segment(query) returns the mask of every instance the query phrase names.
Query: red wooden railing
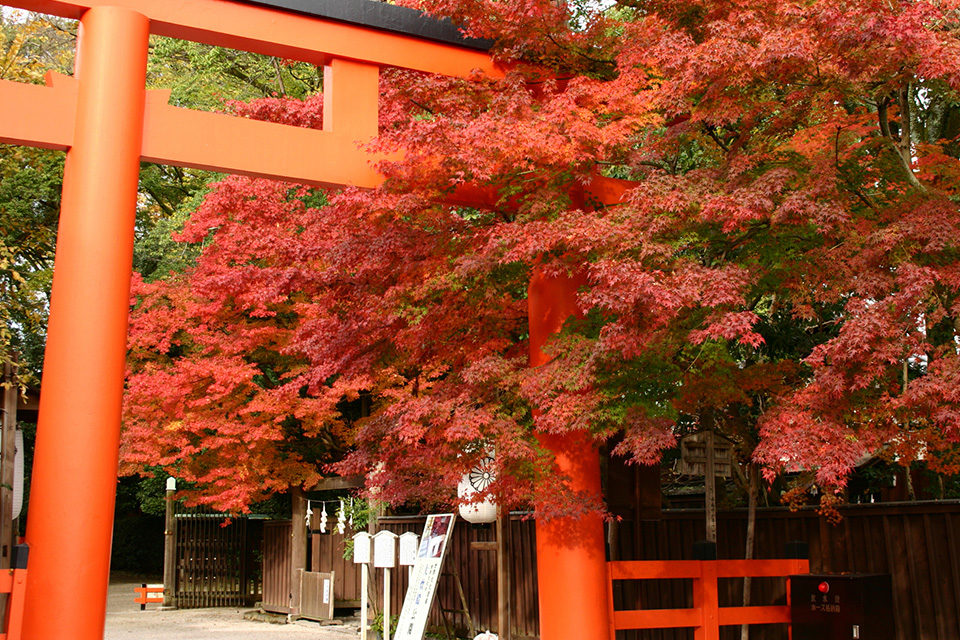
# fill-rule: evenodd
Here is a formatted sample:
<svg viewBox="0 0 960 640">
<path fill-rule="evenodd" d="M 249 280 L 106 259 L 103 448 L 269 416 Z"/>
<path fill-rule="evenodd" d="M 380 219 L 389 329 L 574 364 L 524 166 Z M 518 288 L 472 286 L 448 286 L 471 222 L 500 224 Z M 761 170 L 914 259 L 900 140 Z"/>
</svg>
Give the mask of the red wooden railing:
<svg viewBox="0 0 960 640">
<path fill-rule="evenodd" d="M 140 611 L 145 610 L 147 604 L 162 604 L 164 600 L 164 585 L 157 585 L 149 586 L 143 582 L 140 587 L 135 587 L 134 590 L 136 594 L 134 601 L 136 604 L 140 604 Z"/>
<path fill-rule="evenodd" d="M 614 640 L 617 630 L 639 629 L 694 628 L 694 640 L 719 640 L 719 627 L 729 625 L 791 623 L 789 605 L 771 606 L 719 607 L 718 580 L 726 578 L 761 577 L 785 577 L 791 575 L 809 573 L 809 559 L 789 559 L 759 560 L 628 561 L 608 561 L 610 617 L 611 621 L 610 639 Z M 613 583 L 617 580 L 661 580 L 666 579 L 693 579 L 693 609 L 661 609 L 613 610 Z M 787 579 L 787 602 L 789 603 L 789 579 Z"/>
<path fill-rule="evenodd" d="M 28 549 L 27 545 L 15 545 L 12 560 L 13 567 L 0 573 L 0 594 L 7 594 L 6 617 L 4 623 L 4 632 L 0 633 L 0 640 L 20 640 L 22 635 L 24 604 L 26 586 Z"/>
</svg>

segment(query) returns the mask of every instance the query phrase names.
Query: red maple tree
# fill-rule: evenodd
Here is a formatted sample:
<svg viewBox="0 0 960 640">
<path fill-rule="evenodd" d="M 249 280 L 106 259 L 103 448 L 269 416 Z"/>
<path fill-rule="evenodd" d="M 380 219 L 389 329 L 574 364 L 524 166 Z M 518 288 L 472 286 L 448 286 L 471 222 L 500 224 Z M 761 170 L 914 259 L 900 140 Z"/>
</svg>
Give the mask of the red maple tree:
<svg viewBox="0 0 960 640">
<path fill-rule="evenodd" d="M 195 269 L 155 283 L 136 282 L 124 459 L 133 466 L 158 463 L 201 485 L 207 500 L 231 509 L 291 484 L 309 484 L 349 447 L 337 470 L 366 473 L 385 500 L 444 501 L 466 468 L 493 448 L 501 474 L 495 490 L 505 503 L 532 502 L 544 513 L 596 506 L 592 496 L 574 496 L 550 473 L 550 460 L 534 434 L 586 429 L 602 442 L 617 435 L 617 453 L 652 463 L 680 432 L 698 428 L 721 429 L 770 472 L 812 468 L 820 485 L 837 490 L 863 455 L 881 453 L 904 463 L 922 456 L 943 471 L 957 472 L 960 427 L 958 150 L 960 61 L 959 3 L 938 1 L 626 1 L 604 11 L 542 0 L 512 2 L 434 0 L 414 4 L 465 23 L 470 34 L 497 38 L 495 54 L 514 65 L 505 80 L 454 80 L 395 70 L 383 72 L 380 136 L 373 148 L 405 153 L 382 166 L 387 182 L 377 191 L 344 190 L 321 199 L 311 189 L 234 177 L 218 184 L 183 232 L 182 241 L 207 243 Z M 551 364 L 527 369 L 526 290 L 533 269 L 583 278 L 579 299 L 583 312 L 550 344 Z M 315 127 L 319 101 L 276 100 L 237 108 L 250 115 Z M 635 181 L 621 202 L 600 207 L 588 187 L 598 173 Z M 362 393 L 373 399 L 371 415 L 347 424 L 337 405 Z"/>
</svg>

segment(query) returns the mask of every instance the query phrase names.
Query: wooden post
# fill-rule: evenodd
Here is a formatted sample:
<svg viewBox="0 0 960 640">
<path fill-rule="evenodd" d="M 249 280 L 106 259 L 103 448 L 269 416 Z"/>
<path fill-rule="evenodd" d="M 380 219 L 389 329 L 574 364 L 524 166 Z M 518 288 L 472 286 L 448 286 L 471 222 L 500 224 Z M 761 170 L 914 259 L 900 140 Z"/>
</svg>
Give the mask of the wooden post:
<svg viewBox="0 0 960 640">
<path fill-rule="evenodd" d="M 13 508 L 14 462 L 18 396 L 15 376 L 16 368 L 7 362 L 4 366 L 3 412 L 2 431 L 0 435 L 0 569 L 9 569 L 11 565 L 11 555 L 14 535 L 13 526 Z"/>
<path fill-rule="evenodd" d="M 759 478 L 759 473 L 756 465 L 748 462 L 747 467 L 748 480 L 748 511 L 745 554 L 745 559 L 752 560 L 754 555 L 754 545 L 756 522 L 757 497 Z M 742 602 L 745 607 L 751 605 L 752 578 L 746 575 L 743 579 L 743 597 Z M 741 640 L 749 640 L 749 624 L 742 624 L 741 629 Z M 787 604 L 790 604 L 788 599 Z"/>
<path fill-rule="evenodd" d="M 711 542 L 716 543 L 717 539 L 717 513 L 716 490 L 716 479 L 714 437 L 713 431 L 710 430 L 705 433 L 706 460 L 705 469 L 705 506 L 706 528 L 706 539 Z"/>
<path fill-rule="evenodd" d="M 498 579 L 498 640 L 512 640 L 511 583 L 510 560 L 509 547 L 510 525 L 509 512 L 501 510 L 498 514 L 496 525 L 496 532 L 497 544 L 496 548 Z"/>
<path fill-rule="evenodd" d="M 176 606 L 175 600 L 176 584 L 176 524 L 174 514 L 174 495 L 176 488 L 175 478 L 169 477 L 166 482 L 165 507 L 164 554 L 163 584 L 164 588 L 162 608 L 172 608 Z"/>
<path fill-rule="evenodd" d="M 367 595 L 366 605 L 362 607 L 363 611 L 362 615 L 362 619 L 370 620 L 371 616 L 375 617 L 377 613 L 376 598 L 376 572 L 373 573 L 374 583 L 372 587 L 374 591 L 372 598 L 367 591 L 370 587 L 369 565 L 364 565 L 363 578 L 366 578 L 366 584 L 362 584 L 363 593 Z M 368 502 L 368 525 L 367 530 L 369 534 L 374 535 L 377 531 L 377 527 L 379 522 L 379 518 L 385 514 L 385 503 L 371 498 Z M 366 640 L 366 635 L 363 635 L 362 640 Z M 366 634 L 366 626 L 364 626 L 364 634 Z"/>
<path fill-rule="evenodd" d="M 694 630 L 694 640 L 719 640 L 719 608 L 717 562 L 713 560 L 700 561 L 701 573 L 700 577 L 693 580 L 693 607 L 699 609 L 701 614 L 701 625 Z"/>
<path fill-rule="evenodd" d="M 291 487 L 292 511 L 291 556 L 291 564 L 292 570 L 290 588 L 290 615 L 295 617 L 299 615 L 300 609 L 300 588 L 301 572 L 306 569 L 307 546 L 305 521 L 307 502 L 300 487 Z"/>
<path fill-rule="evenodd" d="M 361 566 L 361 610 L 360 633 L 360 640 L 367 640 L 369 623 L 368 618 L 368 611 L 369 607 L 368 603 L 369 575 L 369 563 L 363 563 Z"/>
<path fill-rule="evenodd" d="M 391 569 L 386 567 L 383 574 L 384 588 L 383 619 L 383 640 L 390 640 L 391 614 Z"/>
</svg>

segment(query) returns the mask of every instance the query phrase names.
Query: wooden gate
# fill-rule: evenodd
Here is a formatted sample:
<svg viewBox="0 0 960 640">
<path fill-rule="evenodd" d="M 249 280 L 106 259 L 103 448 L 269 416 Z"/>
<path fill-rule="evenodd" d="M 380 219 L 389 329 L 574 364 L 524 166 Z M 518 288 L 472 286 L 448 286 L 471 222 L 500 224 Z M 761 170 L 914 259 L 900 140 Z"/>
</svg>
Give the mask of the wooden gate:
<svg viewBox="0 0 960 640">
<path fill-rule="evenodd" d="M 315 620 L 328 620 L 334 617 L 334 592 L 333 585 L 335 578 L 335 573 L 326 573 L 306 571 L 300 571 L 300 600 L 301 606 L 300 617 Z"/>
<path fill-rule="evenodd" d="M 292 569 L 291 550 L 291 520 L 265 522 L 263 533 L 263 580 L 262 607 L 265 611 L 279 613 L 291 613 L 291 573 Z"/>
<path fill-rule="evenodd" d="M 259 567 L 255 559 L 258 554 L 261 522 L 244 517 L 213 513 L 179 513 L 175 515 L 176 535 L 176 572 L 175 601 L 178 608 L 192 608 L 238 606 L 250 606 L 258 599 L 260 588 Z"/>
</svg>

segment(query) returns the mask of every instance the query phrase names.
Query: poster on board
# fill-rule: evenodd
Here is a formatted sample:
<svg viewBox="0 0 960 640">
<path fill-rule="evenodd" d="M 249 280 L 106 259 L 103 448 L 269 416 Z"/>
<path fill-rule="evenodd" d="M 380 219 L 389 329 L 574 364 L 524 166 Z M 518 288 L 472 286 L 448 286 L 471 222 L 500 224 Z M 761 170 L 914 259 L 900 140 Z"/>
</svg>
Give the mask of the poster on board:
<svg viewBox="0 0 960 640">
<path fill-rule="evenodd" d="M 411 579 L 402 607 L 394 640 L 423 640 L 427 619 L 434 600 L 443 563 L 455 520 L 454 514 L 434 514 L 427 517 L 414 565 Z"/>
</svg>

